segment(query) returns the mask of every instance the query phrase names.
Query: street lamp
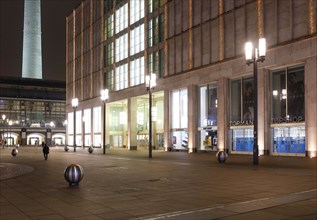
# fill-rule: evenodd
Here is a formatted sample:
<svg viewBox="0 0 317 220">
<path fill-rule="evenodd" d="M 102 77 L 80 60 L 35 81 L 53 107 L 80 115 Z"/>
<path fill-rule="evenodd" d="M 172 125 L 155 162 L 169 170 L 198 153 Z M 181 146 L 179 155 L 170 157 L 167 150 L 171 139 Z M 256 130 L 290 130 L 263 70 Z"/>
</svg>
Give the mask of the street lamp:
<svg viewBox="0 0 317 220">
<path fill-rule="evenodd" d="M 105 131 L 106 123 L 106 106 L 105 104 L 109 97 L 109 91 L 108 89 L 105 89 L 101 90 L 101 99 L 103 103 L 103 154 L 106 154 L 106 135 Z"/>
<path fill-rule="evenodd" d="M 258 97 L 257 86 L 258 82 L 257 77 L 257 62 L 262 62 L 265 60 L 266 50 L 266 42 L 265 38 L 260 38 L 259 41 L 258 48 L 253 48 L 253 46 L 251 42 L 247 42 L 245 45 L 245 57 L 247 62 L 246 62 L 248 66 L 253 63 L 254 93 L 254 123 L 253 121 L 254 127 L 254 135 L 253 154 L 253 164 L 258 166 L 259 162 L 259 157 L 258 136 L 258 105 L 257 107 Z"/>
<path fill-rule="evenodd" d="M 153 73 L 146 76 L 146 90 L 148 91 L 149 95 L 149 158 L 152 158 L 152 89 L 153 91 L 156 85 L 156 74 L 153 74 Z"/>
<path fill-rule="evenodd" d="M 76 109 L 78 105 L 78 98 L 73 98 L 72 101 L 72 106 L 74 111 L 73 115 L 74 113 L 73 117 L 74 133 L 74 137 L 73 142 L 74 152 L 76 152 Z"/>
</svg>

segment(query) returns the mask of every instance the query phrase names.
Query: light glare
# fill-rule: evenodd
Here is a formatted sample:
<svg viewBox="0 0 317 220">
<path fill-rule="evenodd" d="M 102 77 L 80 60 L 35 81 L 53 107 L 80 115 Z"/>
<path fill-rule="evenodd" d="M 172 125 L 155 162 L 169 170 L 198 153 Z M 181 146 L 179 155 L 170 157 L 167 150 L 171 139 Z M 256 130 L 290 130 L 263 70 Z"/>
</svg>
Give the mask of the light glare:
<svg viewBox="0 0 317 220">
<path fill-rule="evenodd" d="M 246 60 L 251 60 L 252 58 L 252 56 L 253 46 L 251 42 L 247 42 L 245 45 L 245 56 Z"/>
</svg>

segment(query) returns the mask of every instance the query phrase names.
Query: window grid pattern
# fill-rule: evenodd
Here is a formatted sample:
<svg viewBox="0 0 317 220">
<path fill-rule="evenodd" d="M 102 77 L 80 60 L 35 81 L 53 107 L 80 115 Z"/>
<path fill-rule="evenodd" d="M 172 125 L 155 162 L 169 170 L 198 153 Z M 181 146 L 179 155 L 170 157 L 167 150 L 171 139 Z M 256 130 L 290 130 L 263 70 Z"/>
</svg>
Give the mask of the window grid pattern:
<svg viewBox="0 0 317 220">
<path fill-rule="evenodd" d="M 149 72 L 151 73 L 155 73 L 158 75 L 156 76 L 163 77 L 164 75 L 164 49 L 160 49 L 162 50 L 156 51 L 154 52 L 149 55 L 148 63 L 149 67 Z"/>
<path fill-rule="evenodd" d="M 132 24 L 140 20 L 140 19 L 144 17 L 144 0 L 130 0 L 130 24 Z"/>
<path fill-rule="evenodd" d="M 128 57 L 128 34 L 125 34 L 116 39 L 116 62 L 118 62 Z"/>
<path fill-rule="evenodd" d="M 156 10 L 160 7 L 164 5 L 164 0 L 148 0 L 148 13 L 151 13 Z"/>
<path fill-rule="evenodd" d="M 106 40 L 112 37 L 113 36 L 114 28 L 114 18 L 113 14 L 111 15 L 110 16 L 106 18 L 104 23 L 105 25 L 104 32 L 104 36 L 105 40 Z"/>
<path fill-rule="evenodd" d="M 104 54 L 105 62 L 104 60 L 105 66 L 108 66 L 114 63 L 114 43 L 112 42 L 108 44 L 104 47 Z"/>
<path fill-rule="evenodd" d="M 124 64 L 122 65 L 117 67 L 116 70 L 116 90 L 121 90 L 127 88 L 128 88 L 128 64 Z"/>
<path fill-rule="evenodd" d="M 111 70 L 105 73 L 106 75 L 105 77 L 106 81 L 105 85 L 107 85 L 106 89 L 107 87 L 109 91 L 114 91 L 114 84 L 115 86 L 114 79 L 115 79 L 114 76 L 114 72 L 115 71 Z"/>
<path fill-rule="evenodd" d="M 141 25 L 137 27 L 132 30 L 131 29 L 130 36 L 130 56 L 131 56 L 139 52 L 144 50 L 144 24 L 141 24 Z"/>
<path fill-rule="evenodd" d="M 130 86 L 133 86 L 138 85 L 144 83 L 144 57 L 142 57 L 131 61 L 130 64 Z"/>
<path fill-rule="evenodd" d="M 18 124 L 25 127 L 46 127 L 50 126 L 50 122 L 54 122 L 55 127 L 63 127 L 66 116 L 65 112 L 66 106 L 65 102 L 59 102 L 24 100 L 19 101 L 9 100 L 2 100 L 3 105 L 1 110 L 2 114 L 6 115 L 9 119 L 13 121 L 13 124 Z"/>
<path fill-rule="evenodd" d="M 164 15 L 162 14 L 156 17 L 155 17 L 149 21 L 148 28 L 148 41 L 149 47 L 152 47 L 157 44 L 164 41 Z"/>
<path fill-rule="evenodd" d="M 128 27 L 128 4 L 123 5 L 123 6 L 116 10 L 116 34 Z"/>
</svg>

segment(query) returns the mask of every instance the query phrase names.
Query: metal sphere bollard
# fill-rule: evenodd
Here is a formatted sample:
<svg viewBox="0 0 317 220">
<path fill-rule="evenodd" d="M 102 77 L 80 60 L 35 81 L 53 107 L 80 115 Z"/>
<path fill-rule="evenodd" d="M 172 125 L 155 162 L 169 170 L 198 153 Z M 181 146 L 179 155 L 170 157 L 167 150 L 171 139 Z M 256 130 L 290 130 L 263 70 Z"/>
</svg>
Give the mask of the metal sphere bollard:
<svg viewBox="0 0 317 220">
<path fill-rule="evenodd" d="M 88 152 L 91 153 L 94 151 L 93 147 L 91 145 L 88 149 Z"/>
<path fill-rule="evenodd" d="M 219 163 L 223 163 L 227 160 L 228 156 L 228 154 L 226 152 L 222 151 L 218 151 L 216 155 L 216 157 Z"/>
<path fill-rule="evenodd" d="M 70 164 L 65 168 L 64 175 L 65 180 L 68 181 L 70 186 L 77 186 L 82 179 L 83 179 L 84 175 L 84 171 L 82 167 L 78 164 Z"/>
<path fill-rule="evenodd" d="M 69 149 L 67 145 L 64 147 L 64 149 L 67 153 Z"/>
<path fill-rule="evenodd" d="M 11 155 L 13 156 L 17 156 L 18 152 L 18 151 L 15 147 L 13 150 L 12 148 Z"/>
</svg>

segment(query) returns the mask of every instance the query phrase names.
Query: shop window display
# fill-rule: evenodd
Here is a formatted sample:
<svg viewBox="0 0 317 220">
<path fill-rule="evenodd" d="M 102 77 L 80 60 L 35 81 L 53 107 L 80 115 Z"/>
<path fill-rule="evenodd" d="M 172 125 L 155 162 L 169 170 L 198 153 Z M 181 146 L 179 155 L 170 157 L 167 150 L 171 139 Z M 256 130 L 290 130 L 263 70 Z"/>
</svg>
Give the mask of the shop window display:
<svg viewBox="0 0 317 220">
<path fill-rule="evenodd" d="M 217 104 L 218 106 L 217 99 L 217 83 L 212 83 L 207 85 L 199 87 L 199 119 L 198 123 L 199 139 L 199 143 L 198 150 L 217 150 Z"/>
<path fill-rule="evenodd" d="M 271 104 L 272 108 L 271 113 L 272 118 L 271 122 L 272 132 L 272 149 L 273 153 L 284 154 L 282 153 L 291 154 L 305 154 L 305 107 L 304 68 L 303 66 L 295 66 L 272 71 L 271 76 Z"/>
<path fill-rule="evenodd" d="M 188 134 L 187 130 L 188 122 L 188 103 L 187 90 L 185 89 L 181 89 L 179 90 L 175 90 L 171 92 L 171 107 L 172 129 L 171 133 L 172 137 L 172 141 L 171 145 L 172 149 L 188 149 Z"/>
<path fill-rule="evenodd" d="M 254 140 L 253 133 L 254 107 L 254 86 L 252 77 L 244 77 L 238 79 L 232 80 L 230 84 L 231 97 L 230 102 L 230 114 L 231 142 L 231 151 L 244 152 L 250 153 L 253 152 L 253 144 Z"/>
</svg>

